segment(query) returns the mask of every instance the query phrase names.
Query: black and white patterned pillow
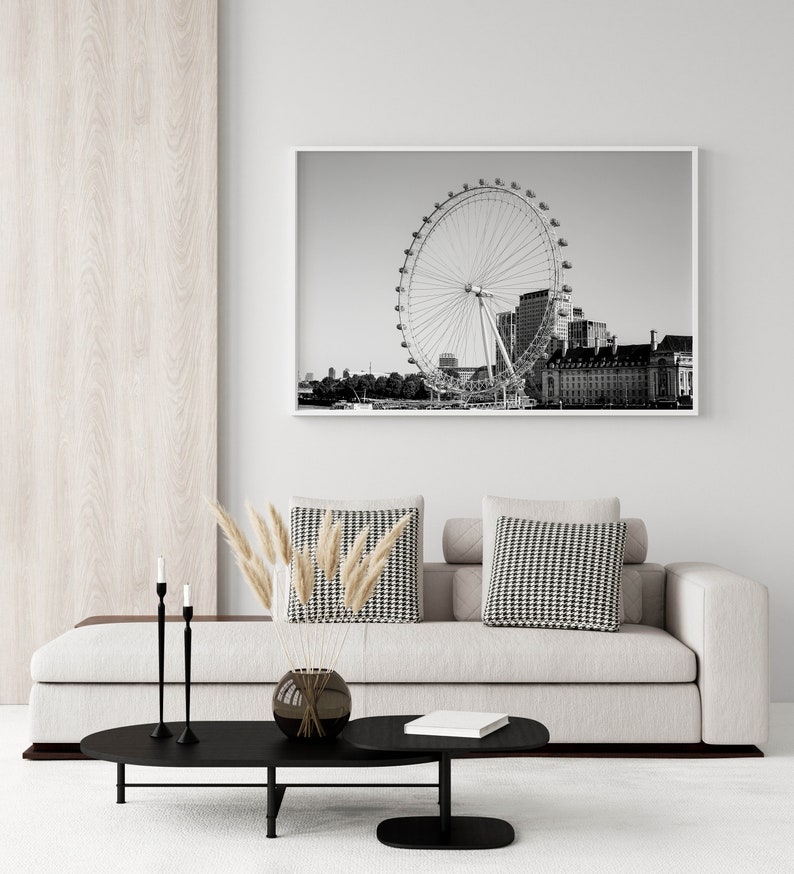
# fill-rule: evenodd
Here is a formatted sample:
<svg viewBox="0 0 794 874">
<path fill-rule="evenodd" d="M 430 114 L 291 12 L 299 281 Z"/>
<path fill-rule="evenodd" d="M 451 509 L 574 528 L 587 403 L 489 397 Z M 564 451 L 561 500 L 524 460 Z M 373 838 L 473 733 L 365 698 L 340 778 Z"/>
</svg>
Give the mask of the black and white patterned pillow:
<svg viewBox="0 0 794 874">
<path fill-rule="evenodd" d="M 620 587 L 626 532 L 625 522 L 584 524 L 543 522 L 502 516 L 497 519 L 493 566 L 483 619 L 484 625 L 604 631 L 618 631 Z"/>
<path fill-rule="evenodd" d="M 400 508 L 371 510 L 332 510 L 334 523 L 341 518 L 343 528 L 341 551 L 342 561 L 362 528 L 369 525 L 370 529 L 364 552 L 369 552 L 376 544 L 406 513 L 410 513 L 410 521 L 395 544 L 374 591 L 366 605 L 356 614 L 345 613 L 343 603 L 344 594 L 339 571 L 329 583 L 320 569 L 315 566 L 315 585 L 312 597 L 305 606 L 300 604 L 293 589 L 289 596 L 288 621 L 334 622 L 350 619 L 355 622 L 401 623 L 418 622 L 420 618 L 418 585 L 419 511 L 417 507 Z M 324 508 L 293 506 L 290 512 L 292 546 L 300 552 L 308 543 L 313 556 L 322 522 L 326 512 Z"/>
</svg>

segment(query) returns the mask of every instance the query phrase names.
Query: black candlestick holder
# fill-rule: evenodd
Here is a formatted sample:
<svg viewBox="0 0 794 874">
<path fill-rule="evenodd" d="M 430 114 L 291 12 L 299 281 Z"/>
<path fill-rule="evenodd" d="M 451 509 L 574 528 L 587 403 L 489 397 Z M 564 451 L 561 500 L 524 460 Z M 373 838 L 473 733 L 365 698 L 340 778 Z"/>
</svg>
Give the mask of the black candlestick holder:
<svg viewBox="0 0 794 874">
<path fill-rule="evenodd" d="M 177 743 L 186 744 L 198 743 L 199 739 L 192 730 L 190 726 L 190 677 L 192 632 L 190 626 L 190 622 L 193 616 L 193 606 L 183 606 L 183 616 L 185 620 L 184 644 L 185 652 L 185 686 L 186 714 L 185 727 L 177 740 Z"/>
<path fill-rule="evenodd" d="M 152 738 L 166 738 L 172 736 L 172 732 L 163 720 L 164 686 L 164 656 L 165 634 L 165 610 L 164 599 L 167 589 L 166 582 L 156 582 L 156 592 L 159 598 L 159 602 L 157 610 L 158 632 L 159 697 L 159 721 L 151 733 Z"/>
</svg>

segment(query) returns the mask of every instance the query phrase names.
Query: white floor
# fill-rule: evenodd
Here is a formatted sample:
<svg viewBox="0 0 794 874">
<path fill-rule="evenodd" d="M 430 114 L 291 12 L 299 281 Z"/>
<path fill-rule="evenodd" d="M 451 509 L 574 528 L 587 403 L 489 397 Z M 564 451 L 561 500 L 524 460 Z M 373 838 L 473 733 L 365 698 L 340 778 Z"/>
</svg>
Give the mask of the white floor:
<svg viewBox="0 0 794 874">
<path fill-rule="evenodd" d="M 794 703 L 772 707 L 772 731 L 764 759 L 698 760 L 556 759 L 457 760 L 452 765 L 453 814 L 492 815 L 509 820 L 517 830 L 514 844 L 498 851 L 400 851 L 378 844 L 374 833 L 377 822 L 390 816 L 435 813 L 434 790 L 379 788 L 288 789 L 279 815 L 277 840 L 265 839 L 264 789 L 128 789 L 126 805 L 115 805 L 115 765 L 90 761 L 28 762 L 20 757 L 27 744 L 26 706 L 0 706 L 0 872 L 40 872 L 250 872 L 457 872 L 461 871 L 598 872 L 794 872 Z M 278 772 L 280 781 L 430 782 L 436 777 L 433 765 L 394 769 Z M 249 771 L 190 773 L 128 767 L 129 782 L 184 781 L 256 782 L 265 776 Z"/>
</svg>

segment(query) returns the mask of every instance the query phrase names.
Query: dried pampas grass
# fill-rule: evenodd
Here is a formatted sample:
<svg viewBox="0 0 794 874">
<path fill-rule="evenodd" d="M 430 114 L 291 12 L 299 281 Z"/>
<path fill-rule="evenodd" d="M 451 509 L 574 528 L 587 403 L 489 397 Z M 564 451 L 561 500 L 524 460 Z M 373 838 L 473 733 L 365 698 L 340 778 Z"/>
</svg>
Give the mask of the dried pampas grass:
<svg viewBox="0 0 794 874">
<path fill-rule="evenodd" d="M 342 529 L 341 521 L 333 522 L 333 515 L 330 508 L 326 510 L 318 537 L 316 551 L 316 562 L 329 582 L 335 577 L 339 564 Z"/>
<path fill-rule="evenodd" d="M 334 522 L 332 510 L 326 510 L 318 535 L 314 558 L 308 544 L 299 551 L 293 549 L 288 528 L 281 516 L 272 504 L 267 505 L 267 519 L 256 511 L 250 502 L 246 501 L 247 514 L 264 556 L 257 553 L 230 514 L 216 501 L 206 499 L 245 579 L 260 602 L 271 614 L 278 638 L 293 671 L 297 663 L 307 665 L 305 695 L 315 700 L 321 695 L 342 651 L 353 617 L 361 612 L 372 596 L 395 544 L 410 520 L 411 514 L 407 513 L 378 541 L 369 553 L 364 553 L 371 527 L 365 526 L 357 535 L 345 558 L 341 559 L 342 527 L 341 519 Z M 299 622 L 286 622 L 289 634 L 281 630 L 282 622 L 274 606 L 279 562 L 287 569 L 287 584 L 303 608 L 312 600 L 315 584 L 315 566 L 320 569 L 329 583 L 339 575 L 344 594 L 338 604 L 331 622 L 310 622 L 305 618 Z M 302 728 L 307 735 L 316 729 L 320 735 L 324 733 L 315 713 L 307 711 Z M 337 625 L 329 634 L 328 624 Z M 345 626 L 344 634 L 340 634 L 341 626 Z M 288 598 L 281 603 L 286 607 Z"/>
<path fill-rule="evenodd" d="M 265 559 L 271 566 L 275 566 L 276 562 L 276 553 L 272 535 L 266 521 L 256 510 L 249 500 L 245 504 L 251 524 L 258 537 Z"/>
<path fill-rule="evenodd" d="M 270 612 L 272 605 L 272 577 L 259 556 L 254 551 L 249 542 L 233 518 L 219 502 L 206 499 L 208 506 L 215 516 L 219 526 L 224 533 L 225 538 L 233 553 L 238 566 L 260 602 Z"/>
<path fill-rule="evenodd" d="M 299 602 L 304 606 L 308 603 L 312 596 L 315 582 L 314 572 L 314 568 L 309 547 L 306 545 L 302 551 L 293 550 L 293 566 L 294 570 L 293 579 L 293 585 Z"/>
<path fill-rule="evenodd" d="M 268 512 L 273 532 L 275 543 L 280 558 L 285 567 L 291 563 L 292 549 L 289 532 L 282 517 L 275 508 L 272 503 L 268 503 Z"/>
<path fill-rule="evenodd" d="M 363 557 L 349 577 L 348 584 L 345 588 L 345 606 L 351 610 L 353 614 L 358 614 L 367 604 L 375 589 L 392 550 L 397 540 L 410 521 L 411 513 L 406 513 L 378 542 L 368 555 Z"/>
</svg>

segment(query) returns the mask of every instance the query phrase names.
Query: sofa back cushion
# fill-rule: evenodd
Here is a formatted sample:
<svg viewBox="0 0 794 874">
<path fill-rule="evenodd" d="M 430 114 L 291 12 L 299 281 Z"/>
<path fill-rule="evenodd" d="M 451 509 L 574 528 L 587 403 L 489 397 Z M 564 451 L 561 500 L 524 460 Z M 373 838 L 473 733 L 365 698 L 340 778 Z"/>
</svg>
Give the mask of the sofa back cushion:
<svg viewBox="0 0 794 874">
<path fill-rule="evenodd" d="M 444 525 L 442 540 L 443 555 L 446 562 L 450 564 L 473 565 L 483 565 L 483 530 L 482 519 L 478 517 L 450 518 Z M 647 531 L 644 521 L 638 518 L 620 518 L 627 525 L 624 559 L 624 565 L 644 564 L 647 560 L 648 538 Z"/>
</svg>

